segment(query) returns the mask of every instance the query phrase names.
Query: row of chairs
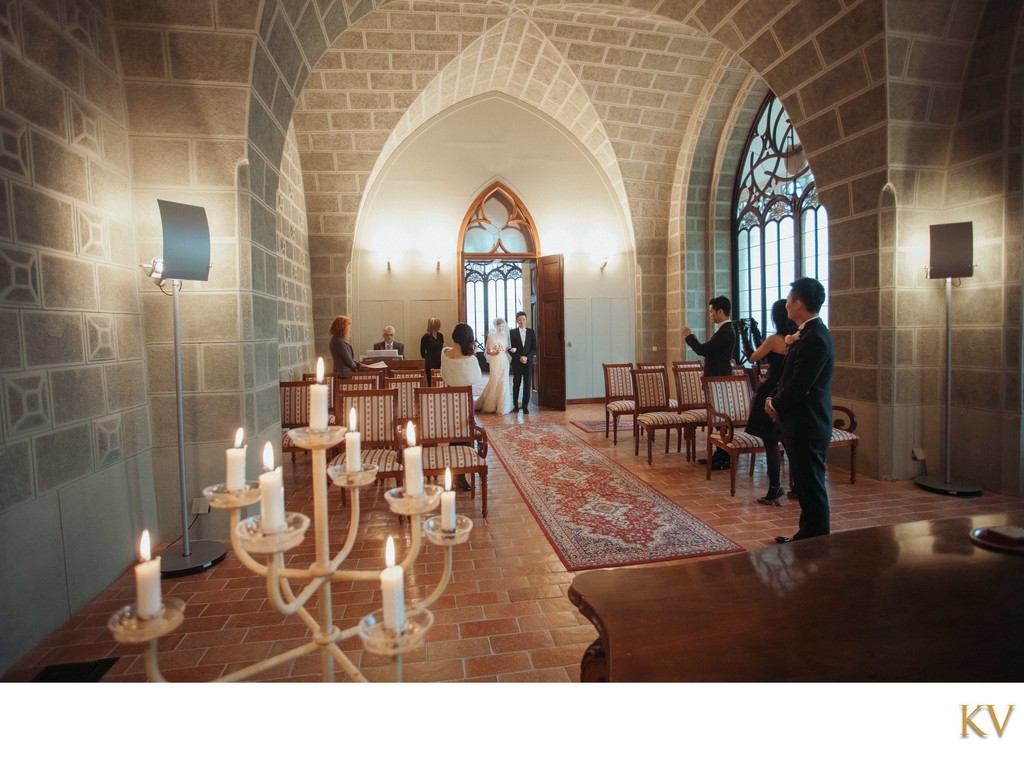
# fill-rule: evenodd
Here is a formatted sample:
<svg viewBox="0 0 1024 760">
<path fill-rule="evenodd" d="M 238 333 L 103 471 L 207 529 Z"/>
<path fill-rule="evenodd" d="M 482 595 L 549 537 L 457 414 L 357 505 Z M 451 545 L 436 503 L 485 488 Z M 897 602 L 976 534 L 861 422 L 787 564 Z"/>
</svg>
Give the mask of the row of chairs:
<svg viewBox="0 0 1024 760">
<path fill-rule="evenodd" d="M 720 448 L 730 455 L 730 494 L 735 496 L 735 483 L 738 460 L 742 454 L 750 454 L 750 475 L 753 475 L 757 452 L 765 452 L 763 440 L 742 430 L 751 414 L 753 393 L 752 376 L 743 367 L 734 367 L 732 376 L 704 377 L 700 362 L 673 362 L 673 370 L 678 399 L 669 399 L 667 369 L 664 364 L 642 364 L 634 368 L 629 364 L 605 364 L 606 396 L 613 392 L 616 397 L 606 400 L 606 438 L 611 419 L 615 420 L 616 435 L 619 416 L 628 413 L 633 417 L 634 452 L 638 456 L 641 433 L 647 438 L 648 464 L 652 464 L 652 451 L 656 431 L 666 430 L 665 452 L 668 453 L 672 429 L 677 432 L 677 452 L 685 439 L 687 461 L 696 458 L 696 429 L 708 428 L 706 459 L 706 478 L 710 480 L 713 448 Z M 834 420 L 830 447 L 850 447 L 850 483 L 856 483 L 856 455 L 859 439 L 854 432 L 857 422 L 853 410 L 833 404 L 833 411 L 842 415 Z M 631 391 L 632 399 L 623 397 L 627 387 Z"/>
<path fill-rule="evenodd" d="M 423 386 L 424 375 L 416 377 L 384 377 L 385 387 L 359 387 L 341 380 L 337 381 L 334 413 L 330 415 L 330 424 L 347 425 L 350 411 L 354 409 L 361 438 L 361 457 L 364 465 L 372 464 L 378 467 L 377 481 L 392 479 L 399 485 L 404 482 L 403 457 L 406 425 L 410 420 L 416 425 L 417 445 L 423 446 L 423 469 L 425 477 L 440 477 L 449 468 L 454 475 L 469 475 L 473 497 L 476 492 L 476 475 L 480 476 L 482 497 L 481 504 L 483 516 L 487 517 L 487 440 L 485 430 L 475 421 L 472 387 Z M 293 462 L 297 452 L 304 451 L 292 443 L 288 430 L 309 425 L 309 388 L 314 381 L 281 381 L 282 451 L 292 453 Z M 329 464 L 344 466 L 346 454 L 342 450 Z"/>
</svg>

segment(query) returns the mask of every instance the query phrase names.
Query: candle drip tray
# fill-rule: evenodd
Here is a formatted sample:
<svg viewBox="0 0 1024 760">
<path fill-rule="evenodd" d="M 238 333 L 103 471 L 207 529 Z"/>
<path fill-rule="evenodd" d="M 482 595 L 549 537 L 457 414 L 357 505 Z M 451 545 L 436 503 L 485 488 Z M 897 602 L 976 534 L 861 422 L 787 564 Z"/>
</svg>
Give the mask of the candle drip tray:
<svg viewBox="0 0 1024 760">
<path fill-rule="evenodd" d="M 310 517 L 300 513 L 286 512 L 285 517 L 285 528 L 281 531 L 270 533 L 263 533 L 260 516 L 254 516 L 240 522 L 234 527 L 234 538 L 238 540 L 245 550 L 252 554 L 269 554 L 284 551 L 295 547 L 302 543 L 310 523 Z"/>
<path fill-rule="evenodd" d="M 202 493 L 212 508 L 223 509 L 232 509 L 245 507 L 257 503 L 260 499 L 261 493 L 258 481 L 247 481 L 242 489 L 233 491 L 227 489 L 226 484 L 222 483 L 205 488 Z"/>
<path fill-rule="evenodd" d="M 346 427 L 332 426 L 322 430 L 315 430 L 309 427 L 289 429 L 287 432 L 293 443 L 301 448 L 314 450 L 331 448 L 338 445 L 343 439 L 347 431 Z"/>
<path fill-rule="evenodd" d="M 458 513 L 455 517 L 455 530 L 447 531 L 442 528 L 441 518 L 437 516 L 426 519 L 423 523 L 424 534 L 431 543 L 440 546 L 461 544 L 467 540 L 474 524 L 471 519 Z"/>
<path fill-rule="evenodd" d="M 116 641 L 123 643 L 144 643 L 170 633 L 179 627 L 184 619 L 185 601 L 174 597 L 165 597 L 159 614 L 151 618 L 141 618 L 137 616 L 134 605 L 126 605 L 112 615 L 107 626 Z"/>
<path fill-rule="evenodd" d="M 404 631 L 399 632 L 385 628 L 382 619 L 382 611 L 377 611 L 362 618 L 359 624 L 358 632 L 366 650 L 374 654 L 393 656 L 404 654 L 413 650 L 421 645 L 434 621 L 434 617 L 428 608 L 421 607 L 406 610 L 406 627 Z"/>
<path fill-rule="evenodd" d="M 397 514 L 406 516 L 423 514 L 434 510 L 439 504 L 443 490 L 441 486 L 433 484 L 424 484 L 424 494 L 413 496 L 407 495 L 404 487 L 393 488 L 385 492 L 385 497 L 390 507 L 391 511 Z"/>
<path fill-rule="evenodd" d="M 346 471 L 344 467 L 340 465 L 333 465 L 327 468 L 327 473 L 334 483 L 336 485 L 343 487 L 356 487 L 366 485 L 372 483 L 376 478 L 378 469 L 377 465 L 363 465 L 363 469 L 354 472 Z"/>
</svg>

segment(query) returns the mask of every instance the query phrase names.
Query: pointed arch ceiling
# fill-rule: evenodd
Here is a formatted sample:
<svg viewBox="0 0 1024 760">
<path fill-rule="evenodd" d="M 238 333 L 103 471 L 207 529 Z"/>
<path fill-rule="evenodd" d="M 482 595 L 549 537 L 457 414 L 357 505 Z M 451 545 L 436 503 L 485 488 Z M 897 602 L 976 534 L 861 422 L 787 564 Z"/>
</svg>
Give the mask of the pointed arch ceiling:
<svg viewBox="0 0 1024 760">
<path fill-rule="evenodd" d="M 515 7 L 494 3 L 415 3 L 390 4 L 369 12 L 337 38 L 314 67 L 301 92 L 294 116 L 307 193 L 311 252 L 349 253 L 361 199 L 375 172 L 410 133 L 445 108 L 487 91 L 498 91 L 525 101 L 562 125 L 590 150 L 614 189 L 637 238 L 664 238 L 680 148 L 690 133 L 708 129 L 707 119 L 724 119 L 728 109 L 708 108 L 701 98 L 720 97 L 729 105 L 733 93 L 708 92 L 707 81 L 717 79 L 724 60 L 730 67 L 747 66 L 700 30 L 641 11 L 595 6 Z"/>
</svg>

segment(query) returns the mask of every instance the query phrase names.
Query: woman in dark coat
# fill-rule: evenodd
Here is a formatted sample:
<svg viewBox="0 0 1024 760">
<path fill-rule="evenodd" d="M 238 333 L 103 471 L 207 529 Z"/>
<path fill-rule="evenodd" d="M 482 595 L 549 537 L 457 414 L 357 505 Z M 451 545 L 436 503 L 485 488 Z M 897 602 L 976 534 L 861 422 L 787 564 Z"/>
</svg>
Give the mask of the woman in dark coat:
<svg viewBox="0 0 1024 760">
<path fill-rule="evenodd" d="M 421 337 L 420 353 L 425 362 L 425 368 L 427 384 L 431 385 L 431 369 L 441 369 L 441 353 L 444 346 L 444 336 L 440 333 L 441 323 L 439 318 L 431 317 L 427 323 L 427 332 Z"/>
<path fill-rule="evenodd" d="M 347 379 L 354 372 L 364 367 L 355 360 L 353 351 L 349 342 L 352 322 L 350 317 L 342 315 L 335 318 L 330 325 L 329 331 L 331 335 L 330 344 L 330 349 L 333 360 L 333 372 L 342 379 Z"/>
</svg>

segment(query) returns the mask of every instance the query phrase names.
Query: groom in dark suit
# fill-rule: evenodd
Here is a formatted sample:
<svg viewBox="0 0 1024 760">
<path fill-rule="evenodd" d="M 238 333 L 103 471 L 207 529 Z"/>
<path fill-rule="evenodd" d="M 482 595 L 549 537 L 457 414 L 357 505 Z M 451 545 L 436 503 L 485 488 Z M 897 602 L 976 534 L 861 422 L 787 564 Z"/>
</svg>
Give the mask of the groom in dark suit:
<svg viewBox="0 0 1024 760">
<path fill-rule="evenodd" d="M 521 407 L 524 414 L 529 414 L 529 404 L 532 388 L 532 367 L 535 361 L 537 347 L 535 331 L 526 327 L 526 313 L 521 311 L 516 314 L 516 328 L 511 330 L 509 351 L 513 381 L 513 411 L 517 411 L 520 407 L 520 386 L 523 386 Z"/>
<path fill-rule="evenodd" d="M 830 332 L 817 315 L 826 297 L 823 286 L 816 279 L 805 277 L 793 282 L 786 303 L 787 315 L 800 327 L 795 335 L 787 337 L 789 347 L 776 391 L 765 403 L 765 411 L 780 423 L 782 441 L 788 457 L 801 508 L 798 532 L 791 538 L 776 536 L 776 541 L 782 543 L 830 533 L 830 508 L 825 482 L 825 458 L 830 444 L 832 427 L 831 384 L 834 365 L 834 350 Z"/>
</svg>

